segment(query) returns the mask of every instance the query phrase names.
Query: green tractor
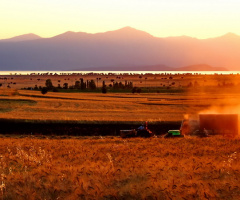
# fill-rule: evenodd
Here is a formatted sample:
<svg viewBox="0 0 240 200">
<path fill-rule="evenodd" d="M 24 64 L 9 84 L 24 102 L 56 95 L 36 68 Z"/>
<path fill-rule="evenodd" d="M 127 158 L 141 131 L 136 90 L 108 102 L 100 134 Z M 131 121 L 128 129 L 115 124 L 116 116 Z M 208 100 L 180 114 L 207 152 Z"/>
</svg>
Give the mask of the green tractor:
<svg viewBox="0 0 240 200">
<path fill-rule="evenodd" d="M 169 130 L 167 134 L 163 136 L 165 137 L 163 138 L 176 137 L 184 137 L 184 135 L 182 135 L 180 130 Z"/>
</svg>

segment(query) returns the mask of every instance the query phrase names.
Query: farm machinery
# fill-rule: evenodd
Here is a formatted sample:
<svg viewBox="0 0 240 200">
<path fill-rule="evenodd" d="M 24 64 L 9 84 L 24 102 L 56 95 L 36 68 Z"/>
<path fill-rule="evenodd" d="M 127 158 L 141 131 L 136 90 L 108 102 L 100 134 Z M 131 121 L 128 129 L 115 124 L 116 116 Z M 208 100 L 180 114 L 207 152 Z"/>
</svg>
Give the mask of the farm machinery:
<svg viewBox="0 0 240 200">
<path fill-rule="evenodd" d="M 184 137 L 184 135 L 182 131 L 183 130 L 184 120 L 182 122 L 179 130 L 170 130 L 162 137 L 167 138 L 172 137 L 170 138 L 177 137 Z"/>
<path fill-rule="evenodd" d="M 237 135 L 238 133 L 238 115 L 236 114 L 200 114 L 199 117 L 199 121 L 195 120 L 184 120 L 182 124 L 181 129 L 182 134 L 187 135 L 203 137 L 206 137 L 212 135 L 221 135 L 233 137 Z"/>
<path fill-rule="evenodd" d="M 221 135 L 231 137 L 238 135 L 238 115 L 236 114 L 200 114 L 199 116 L 199 120 L 191 120 L 187 119 L 183 120 L 179 129 L 171 129 L 162 137 L 167 138 L 173 138 L 184 137 L 185 135 L 201 137 L 207 137 L 213 135 Z M 120 135 L 122 138 L 135 137 L 150 137 L 154 135 L 148 128 L 147 123 L 146 121 L 145 123 L 141 125 L 138 129 L 124 130 L 120 130 Z"/>
<path fill-rule="evenodd" d="M 164 138 L 175 137 L 183 137 L 185 136 L 181 133 L 181 129 L 179 130 L 169 130 L 167 134 L 164 135 Z"/>
<path fill-rule="evenodd" d="M 136 131 L 136 129 L 126 130 L 120 130 L 120 136 L 123 138 L 138 137 L 143 137 L 147 138 L 148 137 L 152 137 L 154 135 L 148 128 L 148 123 L 146 122 L 144 123 L 139 127 L 138 127 Z"/>
</svg>

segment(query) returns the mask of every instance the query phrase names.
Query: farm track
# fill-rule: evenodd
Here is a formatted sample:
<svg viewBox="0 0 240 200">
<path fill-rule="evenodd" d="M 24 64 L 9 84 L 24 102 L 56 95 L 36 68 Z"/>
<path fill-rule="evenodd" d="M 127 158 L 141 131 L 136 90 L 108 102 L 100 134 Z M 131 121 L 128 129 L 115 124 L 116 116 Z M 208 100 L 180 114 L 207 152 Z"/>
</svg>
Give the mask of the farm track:
<svg viewBox="0 0 240 200">
<path fill-rule="evenodd" d="M 102 101 L 104 100 L 94 99 L 86 99 L 74 98 L 70 97 L 72 98 L 60 97 L 47 96 L 39 95 L 31 95 L 23 94 L 19 94 L 19 96 L 29 97 L 34 98 L 39 98 L 54 99 L 69 100 L 83 100 L 98 101 Z"/>
</svg>

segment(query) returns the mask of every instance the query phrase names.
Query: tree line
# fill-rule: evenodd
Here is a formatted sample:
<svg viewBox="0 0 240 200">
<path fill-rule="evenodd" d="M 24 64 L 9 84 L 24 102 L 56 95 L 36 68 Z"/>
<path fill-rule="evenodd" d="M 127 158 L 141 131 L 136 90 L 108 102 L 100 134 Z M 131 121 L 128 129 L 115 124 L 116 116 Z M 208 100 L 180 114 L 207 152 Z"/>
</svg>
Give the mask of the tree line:
<svg viewBox="0 0 240 200">
<path fill-rule="evenodd" d="M 47 79 L 45 83 L 45 86 L 43 87 L 35 85 L 34 90 L 41 90 L 42 94 L 46 94 L 49 91 L 57 92 L 62 89 L 69 90 L 67 89 L 83 90 L 81 91 L 88 90 L 93 91 L 97 89 L 97 88 L 96 84 L 94 80 L 86 80 L 85 82 L 83 78 L 80 78 L 80 81 L 75 81 L 75 84 L 70 86 L 69 85 L 68 83 L 63 83 L 62 87 L 59 83 L 57 87 L 54 86 L 51 80 L 52 79 Z M 133 83 L 131 82 L 125 81 L 123 84 L 120 80 L 120 82 L 116 82 L 112 81 L 112 83 L 107 86 L 105 83 L 105 81 L 102 81 L 102 87 L 100 88 L 102 93 L 107 93 L 108 89 L 117 90 L 132 89 L 133 93 L 137 92 L 136 87 L 133 87 Z"/>
</svg>

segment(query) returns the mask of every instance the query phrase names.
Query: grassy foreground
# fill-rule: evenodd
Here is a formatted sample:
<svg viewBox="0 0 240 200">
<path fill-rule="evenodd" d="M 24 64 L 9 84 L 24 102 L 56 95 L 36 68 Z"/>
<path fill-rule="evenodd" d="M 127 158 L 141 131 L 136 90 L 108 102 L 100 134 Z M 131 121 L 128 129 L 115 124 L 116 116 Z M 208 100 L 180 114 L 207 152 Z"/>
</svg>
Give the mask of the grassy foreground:
<svg viewBox="0 0 240 200">
<path fill-rule="evenodd" d="M 120 138 L 104 138 L 100 137 L 90 138 L 49 139 L 25 138 L 9 138 L 3 137 L 0 141 L 0 169 L 1 177 L 0 194 L 3 199 L 240 199 L 240 189 L 239 182 L 240 178 L 239 139 L 225 139 L 221 137 L 213 137 L 201 139 L 197 138 L 166 139 L 158 138 L 143 139 L 137 138 L 124 140 Z"/>
</svg>

